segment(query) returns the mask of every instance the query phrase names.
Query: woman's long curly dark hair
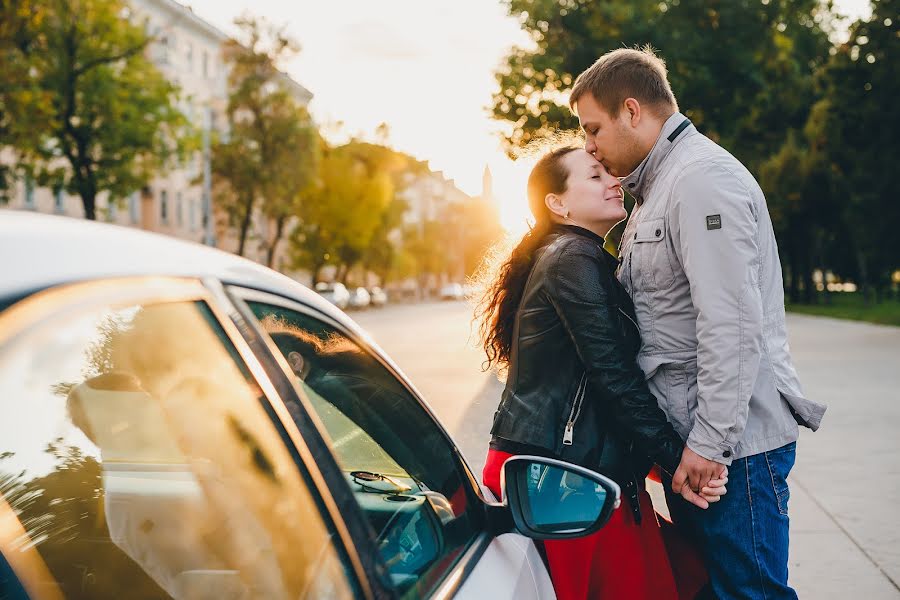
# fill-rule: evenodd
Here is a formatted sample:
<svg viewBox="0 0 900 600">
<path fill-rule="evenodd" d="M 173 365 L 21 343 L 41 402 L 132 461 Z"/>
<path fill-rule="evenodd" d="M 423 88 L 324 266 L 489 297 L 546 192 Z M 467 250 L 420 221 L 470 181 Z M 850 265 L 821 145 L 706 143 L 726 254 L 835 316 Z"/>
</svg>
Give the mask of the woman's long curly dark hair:
<svg viewBox="0 0 900 600">
<path fill-rule="evenodd" d="M 513 332 L 516 314 L 520 305 L 527 280 L 536 260 L 536 252 L 553 226 L 551 214 L 545 203 L 546 195 L 552 193 L 560 194 L 566 191 L 567 186 L 568 170 L 563 162 L 564 155 L 579 149 L 573 146 L 564 146 L 546 154 L 535 164 L 528 178 L 527 193 L 530 210 L 534 218 L 534 224 L 513 249 L 510 254 L 501 264 L 496 274 L 489 282 L 476 310 L 476 317 L 480 322 L 480 339 L 487 356 L 485 370 L 495 366 L 502 372 L 509 366 L 513 341 Z"/>
</svg>

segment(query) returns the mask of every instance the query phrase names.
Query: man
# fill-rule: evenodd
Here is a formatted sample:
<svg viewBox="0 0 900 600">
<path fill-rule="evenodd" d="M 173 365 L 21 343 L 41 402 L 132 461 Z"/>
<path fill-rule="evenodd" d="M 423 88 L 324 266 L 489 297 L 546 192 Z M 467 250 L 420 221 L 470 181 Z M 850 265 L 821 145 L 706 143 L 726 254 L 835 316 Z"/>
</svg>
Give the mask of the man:
<svg viewBox="0 0 900 600">
<path fill-rule="evenodd" d="M 586 135 L 586 147 L 624 186 L 636 201 L 621 243 L 619 277 L 634 300 L 643 342 L 639 362 L 662 408 L 687 445 L 670 487 L 677 493 L 687 484 L 696 491 L 729 465 L 730 492 L 704 512 L 670 498 L 671 510 L 695 530 L 704 548 L 713 591 L 718 598 L 797 598 L 788 584 L 788 474 L 794 462 L 798 423 L 816 430 L 826 407 L 804 398 L 788 350 L 781 269 L 773 229 L 762 190 L 747 169 L 734 157 L 699 132 L 679 110 L 662 61 L 650 50 L 620 49 L 606 54 L 576 79 L 570 102 Z"/>
</svg>

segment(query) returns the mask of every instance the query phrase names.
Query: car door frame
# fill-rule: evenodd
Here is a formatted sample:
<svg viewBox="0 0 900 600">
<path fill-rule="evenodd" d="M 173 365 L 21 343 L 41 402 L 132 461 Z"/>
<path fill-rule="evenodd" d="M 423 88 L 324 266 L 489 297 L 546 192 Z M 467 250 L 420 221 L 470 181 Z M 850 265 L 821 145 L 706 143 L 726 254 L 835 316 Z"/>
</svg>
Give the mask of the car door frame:
<svg viewBox="0 0 900 600">
<path fill-rule="evenodd" d="M 287 411 L 282 395 L 285 390 L 281 378 L 270 379 L 271 365 L 260 360 L 245 331 L 248 326 L 218 280 L 204 277 L 144 276 L 108 277 L 48 285 L 9 304 L 5 310 L 17 310 L 16 305 L 21 302 L 15 322 L 0 319 L 0 347 L 13 342 L 18 335 L 40 324 L 47 314 L 58 316 L 84 311 L 85 307 L 115 306 L 133 303 L 156 304 L 183 302 L 203 302 L 233 347 L 245 367 L 260 388 L 262 398 L 261 405 L 297 465 L 298 473 L 311 495 L 328 530 L 337 533 L 331 540 L 345 567 L 351 588 L 360 591 L 365 598 L 394 598 L 394 592 L 382 584 L 367 565 L 366 553 L 359 552 L 356 538 L 348 527 L 346 518 L 334 498 L 307 439 L 315 443 L 320 437 L 314 425 L 305 423 L 302 433 Z M 0 497 L 0 518 L 12 519 L 9 524 L 17 525 L 18 519 L 7 504 Z M 28 591 L 31 583 L 22 580 L 16 565 L 9 563 L 19 581 Z M 29 567 L 27 574 L 31 578 L 37 571 Z"/>
<path fill-rule="evenodd" d="M 495 536 L 491 522 L 497 523 L 488 513 L 493 502 L 485 497 L 468 464 L 453 439 L 413 385 L 371 340 L 311 305 L 267 290 L 258 290 L 238 283 L 226 285 L 224 291 L 231 300 L 242 323 L 241 332 L 246 331 L 252 341 L 250 345 L 260 353 L 259 361 L 269 366 L 269 377 L 274 381 L 279 380 L 278 389 L 303 408 L 304 428 L 316 428 L 316 445 L 320 443 L 328 456 L 322 471 L 331 491 L 341 496 L 341 506 L 345 505 L 344 490 L 352 506 L 353 520 L 366 521 L 327 444 L 324 426 L 307 400 L 297 392 L 289 376 L 291 369 L 280 352 L 262 330 L 258 320 L 247 302 L 261 302 L 317 319 L 351 340 L 389 372 L 431 418 L 455 456 L 456 462 L 468 478 L 467 497 L 478 504 L 479 531 L 454 566 L 445 576 L 430 598 L 437 599 L 451 598 L 459 589 L 473 570 Z M 369 538 L 374 556 L 378 556 L 367 530 L 365 536 Z M 348 527 L 359 534 L 359 527 Z M 509 531 L 513 530 L 511 521 Z"/>
</svg>

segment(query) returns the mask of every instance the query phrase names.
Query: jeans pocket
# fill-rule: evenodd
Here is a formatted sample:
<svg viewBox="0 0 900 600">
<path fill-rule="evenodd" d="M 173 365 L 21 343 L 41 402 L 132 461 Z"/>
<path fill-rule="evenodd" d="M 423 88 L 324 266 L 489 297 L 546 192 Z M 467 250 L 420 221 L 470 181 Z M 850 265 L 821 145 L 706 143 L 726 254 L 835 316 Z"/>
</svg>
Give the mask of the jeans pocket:
<svg viewBox="0 0 900 600">
<path fill-rule="evenodd" d="M 791 443 L 780 448 L 770 451 L 764 453 L 778 507 L 779 513 L 784 516 L 788 516 L 788 505 L 790 497 L 790 491 L 787 478 L 794 464 L 796 455 L 796 443 Z"/>
</svg>

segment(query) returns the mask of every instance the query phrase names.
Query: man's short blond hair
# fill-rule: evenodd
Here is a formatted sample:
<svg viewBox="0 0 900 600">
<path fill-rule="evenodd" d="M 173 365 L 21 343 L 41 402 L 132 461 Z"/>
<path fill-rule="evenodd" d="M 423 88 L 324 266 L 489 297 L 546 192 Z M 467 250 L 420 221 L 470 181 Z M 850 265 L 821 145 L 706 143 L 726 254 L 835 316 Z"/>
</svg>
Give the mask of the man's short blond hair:
<svg viewBox="0 0 900 600">
<path fill-rule="evenodd" d="M 609 52 L 600 57 L 594 64 L 577 77 L 570 96 L 570 105 L 574 110 L 577 100 L 588 93 L 613 117 L 617 116 L 626 98 L 634 98 L 646 109 L 653 110 L 661 114 L 678 110 L 677 102 L 668 81 L 665 63 L 649 45 L 639 49 L 623 48 Z"/>
</svg>

